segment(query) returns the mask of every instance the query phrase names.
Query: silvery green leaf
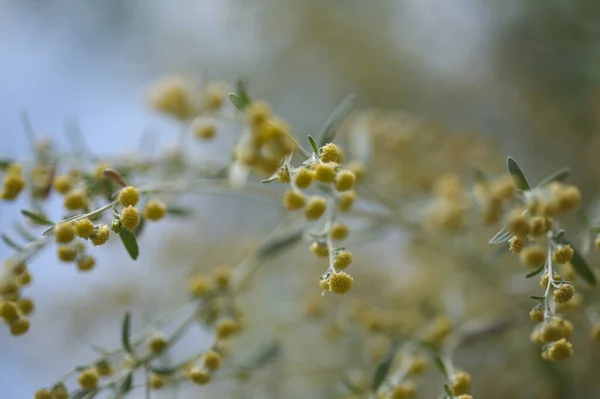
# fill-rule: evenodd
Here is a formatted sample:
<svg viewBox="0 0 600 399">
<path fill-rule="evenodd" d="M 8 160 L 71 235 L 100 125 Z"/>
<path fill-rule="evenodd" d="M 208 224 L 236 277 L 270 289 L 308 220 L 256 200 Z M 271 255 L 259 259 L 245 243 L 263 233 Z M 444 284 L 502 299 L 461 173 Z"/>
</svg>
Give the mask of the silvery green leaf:
<svg viewBox="0 0 600 399">
<path fill-rule="evenodd" d="M 583 258 L 578 250 L 572 246 L 574 250 L 573 257 L 570 262 L 577 274 L 585 280 L 588 284 L 595 287 L 597 283 L 595 274 L 592 271 L 587 263 L 587 261 Z"/>
<path fill-rule="evenodd" d="M 532 296 L 534 295 L 530 296 L 531 299 L 538 300 L 543 300 L 546 298 L 543 296 Z"/>
<path fill-rule="evenodd" d="M 27 217 L 33 222 L 40 225 L 54 225 L 54 222 L 50 221 L 46 216 L 40 213 L 30 211 L 26 210 L 21 210 L 22 214 Z"/>
<path fill-rule="evenodd" d="M 371 388 L 372 392 L 376 392 L 387 376 L 390 370 L 393 361 L 396 355 L 398 348 L 398 342 L 394 341 L 391 345 L 386 355 L 379 364 L 376 369 L 372 381 Z"/>
<path fill-rule="evenodd" d="M 128 253 L 133 260 L 137 259 L 139 255 L 139 247 L 137 242 L 136 237 L 133 233 L 125 229 L 123 229 L 119 232 L 119 236 L 122 242 Z"/>
<path fill-rule="evenodd" d="M 489 245 L 494 245 L 502 243 L 507 241 L 511 238 L 513 234 L 505 229 L 503 228 L 493 237 L 489 240 Z"/>
<path fill-rule="evenodd" d="M 130 355 L 133 351 L 130 340 L 131 332 L 131 316 L 128 311 L 123 318 L 121 336 L 122 343 L 123 347 Z"/>
<path fill-rule="evenodd" d="M 6 245 L 13 249 L 17 251 L 22 251 L 23 249 L 23 247 L 17 243 L 15 241 L 5 234 L 1 234 L 0 238 L 3 240 Z"/>
<path fill-rule="evenodd" d="M 530 190 L 530 186 L 524 174 L 521 169 L 517 163 L 512 157 L 507 157 L 507 164 L 508 170 L 513 180 L 517 189 L 524 191 Z"/>
<path fill-rule="evenodd" d="M 344 99 L 333 112 L 328 119 L 322 129 L 319 139 L 319 145 L 322 146 L 333 141 L 338 130 L 343 120 L 347 117 L 354 107 L 356 103 L 356 95 L 352 94 Z"/>
<path fill-rule="evenodd" d="M 303 236 L 304 232 L 304 227 L 287 234 L 278 236 L 277 238 L 271 240 L 259 248 L 257 256 L 260 258 L 264 258 L 275 255 L 290 246 L 295 244 L 301 240 Z"/>
<path fill-rule="evenodd" d="M 450 398 L 454 398 L 455 397 L 449 385 L 448 384 L 444 384 L 444 388 L 447 395 L 449 395 Z"/>
<path fill-rule="evenodd" d="M 435 363 L 438 368 L 444 377 L 449 378 L 449 375 L 445 365 L 444 362 L 440 356 L 436 356 L 435 359 Z"/>
<path fill-rule="evenodd" d="M 559 182 L 563 181 L 569 176 L 570 172 L 570 168 L 562 168 L 544 179 L 539 183 L 537 187 L 541 188 L 546 186 L 550 184 L 552 182 L 557 181 Z"/>
<path fill-rule="evenodd" d="M 309 135 L 308 136 L 308 140 L 313 150 L 313 153 L 317 155 L 318 155 L 319 151 L 319 149 L 313 137 Z"/>
<path fill-rule="evenodd" d="M 541 273 L 544 269 L 546 265 L 545 263 L 542 263 L 540 266 L 533 271 L 529 273 L 524 277 L 528 278 L 533 277 Z"/>
<path fill-rule="evenodd" d="M 229 93 L 229 98 L 232 103 L 238 110 L 243 112 L 248 106 L 252 102 L 248 94 L 244 83 L 242 80 L 238 80 L 236 84 L 236 89 L 237 93 Z"/>
<path fill-rule="evenodd" d="M 124 378 L 121 384 L 117 393 L 118 397 L 122 397 L 127 393 L 133 388 L 133 372 L 131 372 Z"/>
</svg>

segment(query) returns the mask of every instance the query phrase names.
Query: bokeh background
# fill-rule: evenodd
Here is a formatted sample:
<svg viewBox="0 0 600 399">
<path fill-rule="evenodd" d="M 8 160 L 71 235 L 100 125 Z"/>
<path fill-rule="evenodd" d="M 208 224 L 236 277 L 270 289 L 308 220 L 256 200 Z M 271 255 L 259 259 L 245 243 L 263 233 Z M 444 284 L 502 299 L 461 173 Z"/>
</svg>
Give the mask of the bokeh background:
<svg viewBox="0 0 600 399">
<path fill-rule="evenodd" d="M 19 113 L 26 109 L 39 136 L 50 136 L 60 145 L 74 145 L 65 133 L 65 124 L 78 121 L 89 147 L 99 154 L 128 153 L 141 148 L 140 137 L 151 137 L 157 149 L 167 148 L 177 138 L 177 126 L 147 111 L 144 101 L 145 88 L 163 74 L 183 73 L 230 81 L 242 76 L 248 83 L 254 97 L 267 99 L 301 136 L 317 131 L 332 110 L 349 92 L 358 94 L 358 108 L 408 112 L 418 118 L 432 119 L 454 131 L 466 132 L 493 140 L 500 155 L 513 154 L 534 181 L 560 166 L 571 166 L 588 202 L 596 193 L 599 165 L 600 135 L 600 6 L 592 0 L 505 1 L 455 0 L 308 0 L 304 1 L 184 0 L 79 1 L 7 0 L 0 3 L 0 154 L 13 157 L 27 156 L 29 145 L 20 125 Z M 263 205 L 254 205 L 264 212 L 252 218 L 232 200 L 230 212 L 215 219 L 211 214 L 211 200 L 204 199 L 196 219 L 164 228 L 184 238 L 167 240 L 158 232 L 149 232 L 142 245 L 150 249 L 144 262 L 131 262 L 117 246 L 101 249 L 99 270 L 85 276 L 57 263 L 51 250 L 32 265 L 35 281 L 29 292 L 38 305 L 31 333 L 13 340 L 3 328 L 0 332 L 0 398 L 28 398 L 34 388 L 53 381 L 74 364 L 85 362 L 91 356 L 88 343 L 117 344 L 121 314 L 129 308 L 141 316 L 179 299 L 165 286 L 180 286 L 198 253 L 186 255 L 183 249 L 202 241 L 203 256 L 216 262 L 232 262 L 240 254 L 210 244 L 234 238 L 241 248 L 246 238 L 278 218 Z M 7 231 L 18 216 L 19 204 L 0 208 L 0 230 Z M 182 268 L 160 268 L 159 262 L 180 263 Z M 10 256 L 10 249 L 1 246 L 0 259 Z M 238 224 L 235 235 L 224 226 Z M 285 304 L 273 311 L 285 314 Z M 219 147 L 207 147 L 204 152 L 215 152 Z M 178 259 L 168 258 L 177 251 L 181 251 Z"/>
</svg>

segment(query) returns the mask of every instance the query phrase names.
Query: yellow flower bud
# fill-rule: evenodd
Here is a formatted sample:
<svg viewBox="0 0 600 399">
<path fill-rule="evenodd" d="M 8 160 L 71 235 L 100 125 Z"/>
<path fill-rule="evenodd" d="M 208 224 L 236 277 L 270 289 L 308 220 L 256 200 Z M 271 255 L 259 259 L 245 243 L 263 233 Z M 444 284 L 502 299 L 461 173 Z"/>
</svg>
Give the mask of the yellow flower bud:
<svg viewBox="0 0 600 399">
<path fill-rule="evenodd" d="M 331 183 L 334 181 L 336 174 L 336 170 L 337 164 L 333 162 L 329 162 L 327 163 L 319 163 L 314 166 L 315 179 L 323 183 Z"/>
<path fill-rule="evenodd" d="M 352 253 L 348 251 L 342 251 L 338 253 L 337 253 L 334 259 L 334 263 L 333 265 L 335 269 L 340 270 L 346 269 L 352 262 L 352 257 L 353 259 Z"/>
<path fill-rule="evenodd" d="M 139 225 L 140 221 L 140 217 L 139 212 L 134 206 L 128 206 L 122 210 L 119 220 L 120 220 L 122 226 L 129 231 L 133 231 Z"/>
<path fill-rule="evenodd" d="M 131 206 L 135 206 L 139 202 L 140 196 L 138 189 L 132 186 L 128 186 L 121 189 L 119 193 L 119 197 L 118 198 L 120 203 L 125 207 Z"/>
<path fill-rule="evenodd" d="M 149 200 L 145 206 L 143 212 L 145 218 L 149 220 L 156 221 L 161 219 L 167 214 L 167 209 L 164 203 L 158 200 Z"/>
<path fill-rule="evenodd" d="M 72 223 L 66 222 L 65 223 L 61 223 L 55 226 L 54 230 L 54 234 L 56 242 L 65 244 L 71 242 L 75 237 L 75 230 Z"/>
<path fill-rule="evenodd" d="M 324 198 L 315 196 L 310 198 L 310 199 L 306 205 L 305 212 L 305 217 L 310 220 L 314 220 L 318 219 L 322 216 L 326 209 L 327 205 L 327 200 Z"/>
<path fill-rule="evenodd" d="M 94 367 L 83 371 L 79 374 L 78 378 L 78 382 L 81 387 L 86 390 L 90 390 L 95 388 L 99 381 L 99 376 L 97 371 Z"/>
<path fill-rule="evenodd" d="M 25 334 L 29 329 L 30 325 L 29 319 L 24 316 L 22 316 L 11 322 L 10 327 L 10 331 L 11 335 L 18 336 Z"/>
<path fill-rule="evenodd" d="M 72 186 L 71 181 L 71 177 L 68 175 L 62 175 L 54 177 L 53 186 L 56 192 L 60 193 L 61 194 L 65 194 L 70 190 Z"/>
<path fill-rule="evenodd" d="M 336 294 L 345 294 L 351 289 L 353 282 L 353 278 L 348 274 L 342 271 L 340 272 L 333 273 L 327 278 L 328 290 Z"/>
<path fill-rule="evenodd" d="M 330 230 L 330 236 L 332 240 L 342 240 L 346 238 L 348 236 L 349 232 L 349 228 L 344 224 L 340 222 L 334 222 L 331 227 Z"/>
<path fill-rule="evenodd" d="M 75 231 L 77 235 L 78 236 L 85 239 L 89 239 L 94 233 L 94 225 L 89 219 L 85 218 L 78 220 L 74 222 Z"/>
<path fill-rule="evenodd" d="M 287 210 L 297 210 L 302 209 L 305 205 L 305 196 L 299 191 L 293 190 L 289 190 L 284 193 L 283 204 Z"/>
<path fill-rule="evenodd" d="M 354 172 L 347 170 L 342 170 L 337 174 L 335 182 L 336 188 L 340 192 L 347 191 L 353 188 L 356 178 Z"/>
<path fill-rule="evenodd" d="M 304 189 L 308 188 L 311 184 L 314 177 L 314 172 L 302 166 L 296 173 L 294 177 L 294 183 L 298 189 Z"/>
</svg>

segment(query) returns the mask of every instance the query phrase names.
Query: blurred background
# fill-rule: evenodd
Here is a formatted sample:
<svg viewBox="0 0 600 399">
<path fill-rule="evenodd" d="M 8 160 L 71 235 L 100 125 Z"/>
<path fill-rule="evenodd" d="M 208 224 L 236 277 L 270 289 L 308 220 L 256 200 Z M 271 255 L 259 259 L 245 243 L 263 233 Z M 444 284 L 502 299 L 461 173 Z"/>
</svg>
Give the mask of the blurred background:
<svg viewBox="0 0 600 399">
<path fill-rule="evenodd" d="M 66 122 L 77 120 L 90 147 L 100 154 L 135 152 L 144 132 L 152 131 L 160 149 L 177 140 L 177 126 L 147 111 L 144 95 L 146 87 L 164 74 L 182 73 L 229 81 L 245 78 L 253 97 L 266 99 L 300 136 L 317 132 L 333 108 L 349 93 L 357 93 L 359 109 L 407 112 L 416 118 L 434 121 L 452 130 L 492 140 L 499 155 L 514 155 L 533 181 L 562 166 L 571 166 L 587 200 L 596 194 L 599 165 L 600 135 L 600 5 L 592 0 L 503 1 L 459 0 L 380 0 L 376 2 L 353 0 L 258 1 L 230 0 L 186 0 L 76 1 L 8 0 L 0 3 L 0 155 L 24 158 L 30 146 L 22 131 L 19 114 L 26 109 L 39 136 L 50 136 L 60 145 L 71 145 L 64 133 Z M 187 274 L 148 264 L 152 258 L 169 259 L 164 253 L 148 254 L 144 262 L 131 262 L 121 250 L 101 249 L 99 270 L 83 276 L 57 263 L 51 250 L 32 265 L 35 280 L 29 292 L 38 305 L 30 334 L 13 340 L 3 328 L 0 332 L 0 398 L 27 398 L 36 387 L 53 381 L 73 365 L 90 359 L 89 343 L 117 344 L 120 318 L 126 308 L 140 314 L 178 299 L 163 286 L 181 284 Z M 210 249 L 212 241 L 231 239 L 231 233 L 208 234 L 204 226 L 215 223 L 208 200 L 195 221 L 180 222 L 172 229 L 187 237 L 178 243 L 204 242 L 206 256 L 216 262 L 233 262 L 238 254 Z M 244 221 L 235 234 L 242 238 L 278 218 L 263 205 L 264 217 L 252 217 L 232 204 L 232 211 L 222 218 L 227 222 Z M 6 231 L 18 216 L 19 204 L 0 208 L 0 229 Z M 157 232 L 149 232 L 143 245 L 150 249 L 165 244 Z M 174 260 L 189 269 L 197 253 L 186 256 Z M 0 258 L 7 258 L 12 250 L 0 246 Z"/>
</svg>

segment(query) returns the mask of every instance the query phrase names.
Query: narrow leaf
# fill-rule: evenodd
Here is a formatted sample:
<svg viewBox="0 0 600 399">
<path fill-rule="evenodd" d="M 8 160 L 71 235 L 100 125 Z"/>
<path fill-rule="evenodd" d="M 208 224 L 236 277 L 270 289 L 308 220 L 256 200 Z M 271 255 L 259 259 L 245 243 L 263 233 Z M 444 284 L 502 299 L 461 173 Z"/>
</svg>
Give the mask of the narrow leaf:
<svg viewBox="0 0 600 399">
<path fill-rule="evenodd" d="M 85 390 L 82 389 L 75 391 L 69 395 L 69 399 L 92 399 L 98 392 L 98 390 Z"/>
<path fill-rule="evenodd" d="M 0 158 L 0 170 L 3 170 L 8 168 L 13 162 L 12 160 L 3 158 Z"/>
<path fill-rule="evenodd" d="M 344 99 L 333 112 L 328 119 L 322 129 L 319 139 L 319 145 L 322 146 L 333 141 L 338 129 L 345 118 L 350 114 L 356 103 L 356 95 L 352 94 Z"/>
<path fill-rule="evenodd" d="M 129 392 L 133 387 L 133 373 L 129 373 L 123 380 L 122 383 L 119 388 L 118 393 L 117 392 L 118 397 L 121 397 Z"/>
<path fill-rule="evenodd" d="M 512 234 L 512 233 L 503 228 L 493 237 L 489 240 L 489 245 L 494 245 L 502 243 L 507 241 L 511 238 Z"/>
<path fill-rule="evenodd" d="M 26 210 L 21 210 L 22 214 L 27 217 L 33 222 L 40 225 L 54 225 L 54 222 L 50 221 L 47 217 L 42 214 Z"/>
<path fill-rule="evenodd" d="M 171 215 L 172 216 L 189 216 L 193 214 L 193 212 L 191 209 L 182 207 L 173 206 L 169 206 L 167 209 L 167 214 Z"/>
<path fill-rule="evenodd" d="M 435 359 L 435 361 L 436 365 L 445 378 L 449 378 L 449 375 L 445 365 L 444 362 L 440 356 L 436 356 Z"/>
<path fill-rule="evenodd" d="M 139 255 L 139 247 L 135 235 L 131 232 L 124 229 L 119 232 L 119 235 L 128 253 L 133 260 L 137 259 Z"/>
<path fill-rule="evenodd" d="M 586 261 L 581 255 L 579 251 L 571 245 L 574 250 L 574 254 L 572 259 L 570 261 L 573 267 L 577 274 L 585 280 L 588 284 L 595 287 L 597 283 L 595 274 L 592 271 Z"/>
<path fill-rule="evenodd" d="M 531 299 L 536 300 L 543 300 L 546 298 L 543 296 L 530 296 Z"/>
<path fill-rule="evenodd" d="M 448 384 L 444 384 L 444 388 L 447 395 L 449 395 L 450 398 L 453 398 L 454 396 L 454 395 L 449 385 Z"/>
<path fill-rule="evenodd" d="M 517 163 L 512 157 L 507 157 L 507 164 L 508 170 L 514 182 L 517 189 L 521 190 L 526 191 L 530 190 L 530 186 L 524 174 L 521 169 Z"/>
<path fill-rule="evenodd" d="M 319 149 L 318 151 L 318 147 L 313 137 L 309 135 L 308 134 L 308 139 L 315 155 L 318 155 Z"/>
<path fill-rule="evenodd" d="M 15 241 L 5 234 L 1 234 L 0 238 L 1 238 L 4 243 L 11 248 L 17 251 L 22 251 L 23 249 L 23 247 L 17 243 Z"/>
<path fill-rule="evenodd" d="M 540 266 L 533 271 L 529 273 L 524 277 L 529 278 L 530 278 L 535 276 L 541 273 L 544 269 L 546 265 L 545 263 L 542 263 Z"/>
<path fill-rule="evenodd" d="M 569 176 L 570 172 L 570 168 L 562 168 L 544 179 L 539 183 L 537 187 L 544 187 L 553 182 L 556 181 L 560 182 L 563 181 Z"/>
<path fill-rule="evenodd" d="M 121 336 L 123 348 L 130 354 L 133 354 L 133 352 L 130 340 L 131 328 L 131 316 L 129 312 L 127 312 L 124 317 L 122 324 L 122 331 Z"/>
<path fill-rule="evenodd" d="M 373 377 L 371 386 L 372 392 L 376 392 L 380 386 L 384 381 L 390 370 L 391 366 L 396 354 L 398 347 L 398 342 L 393 342 L 388 352 L 384 358 L 377 367 Z"/>
<path fill-rule="evenodd" d="M 107 179 L 123 187 L 127 187 L 127 184 L 122 176 L 116 170 L 112 169 L 105 169 L 103 172 L 103 176 Z"/>
<path fill-rule="evenodd" d="M 236 84 L 236 89 L 237 93 L 230 93 L 229 98 L 233 105 L 240 111 L 244 111 L 251 102 L 251 100 L 247 92 L 245 85 L 242 80 L 238 80 Z"/>
</svg>

